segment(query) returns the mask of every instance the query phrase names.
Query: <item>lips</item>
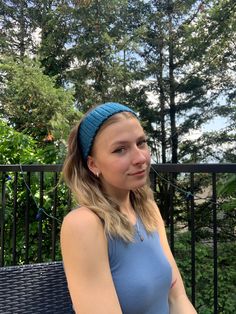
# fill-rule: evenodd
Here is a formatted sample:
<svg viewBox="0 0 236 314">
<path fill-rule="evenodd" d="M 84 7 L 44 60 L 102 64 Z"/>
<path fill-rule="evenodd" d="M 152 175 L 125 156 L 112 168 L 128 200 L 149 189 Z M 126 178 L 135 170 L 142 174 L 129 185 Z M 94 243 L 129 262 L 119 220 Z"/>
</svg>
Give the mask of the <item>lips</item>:
<svg viewBox="0 0 236 314">
<path fill-rule="evenodd" d="M 146 169 L 141 170 L 130 174 L 129 173 L 130 176 L 141 175 L 145 174 L 146 173 Z"/>
</svg>

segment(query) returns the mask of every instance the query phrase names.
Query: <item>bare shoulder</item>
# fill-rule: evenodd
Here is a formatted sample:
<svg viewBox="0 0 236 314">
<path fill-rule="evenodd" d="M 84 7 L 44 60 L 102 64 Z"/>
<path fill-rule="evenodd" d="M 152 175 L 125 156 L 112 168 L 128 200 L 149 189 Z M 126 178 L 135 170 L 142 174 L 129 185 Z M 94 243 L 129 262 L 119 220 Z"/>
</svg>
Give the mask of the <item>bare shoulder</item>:
<svg viewBox="0 0 236 314">
<path fill-rule="evenodd" d="M 81 269 L 90 267 L 94 266 L 95 259 L 94 258 L 95 254 L 99 254 L 102 259 L 106 258 L 107 254 L 106 249 L 106 238 L 104 232 L 103 224 L 97 215 L 87 208 L 85 207 L 80 207 L 80 208 L 73 210 L 68 214 L 64 218 L 61 229 L 61 234 L 60 238 L 62 255 L 65 266 L 68 273 L 68 268 L 73 269 L 72 265 L 75 262 L 81 265 Z M 99 260 L 95 261 L 98 262 Z"/>
<path fill-rule="evenodd" d="M 153 206 L 157 213 L 158 217 L 159 224 L 158 225 L 159 227 L 163 227 L 164 226 L 164 222 L 159 208 L 155 201 L 152 201 Z"/>
<path fill-rule="evenodd" d="M 122 314 L 121 313 L 110 271 L 106 238 L 102 222 L 97 215 L 86 207 L 82 207 L 73 210 L 68 214 L 64 218 L 61 229 L 61 249 L 64 267 L 70 293 L 74 307 L 76 313 L 86 314 L 99 313 L 103 314 L 114 313 Z"/>
<path fill-rule="evenodd" d="M 80 237 L 81 239 L 85 238 L 89 236 L 97 236 L 99 232 L 100 233 L 103 233 L 103 227 L 102 223 L 100 219 L 96 214 L 86 207 L 81 207 L 76 209 L 75 209 L 68 213 L 64 218 L 62 223 L 61 232 L 61 236 L 68 234 L 72 235 L 76 238 Z"/>
<path fill-rule="evenodd" d="M 63 225 L 70 225 L 72 228 L 74 225 L 78 228 L 85 228 L 89 226 L 93 226 L 102 225 L 101 222 L 101 221 L 97 215 L 92 211 L 86 207 L 80 207 L 73 210 L 66 215 L 63 220 Z"/>
</svg>

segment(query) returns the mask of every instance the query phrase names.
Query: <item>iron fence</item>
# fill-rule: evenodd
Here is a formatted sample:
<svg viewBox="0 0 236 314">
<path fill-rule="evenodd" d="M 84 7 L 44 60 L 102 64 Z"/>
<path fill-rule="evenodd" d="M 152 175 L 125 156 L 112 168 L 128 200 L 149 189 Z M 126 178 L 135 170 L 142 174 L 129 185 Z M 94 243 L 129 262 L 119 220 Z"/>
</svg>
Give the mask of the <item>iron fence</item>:
<svg viewBox="0 0 236 314">
<path fill-rule="evenodd" d="M 183 252 L 191 252 L 188 265 L 191 273 L 190 294 L 193 304 L 196 304 L 196 286 L 197 282 L 196 273 L 196 246 L 201 242 L 206 244 L 208 249 L 212 250 L 213 288 L 213 302 L 214 314 L 220 313 L 218 298 L 219 294 L 218 287 L 219 276 L 218 271 L 218 243 L 223 239 L 223 243 L 233 242 L 235 217 L 231 212 L 231 218 L 226 220 L 222 208 L 225 198 L 219 198 L 217 194 L 217 185 L 221 182 L 227 181 L 227 176 L 236 174 L 236 164 L 159 164 L 151 166 L 150 177 L 151 185 L 155 193 L 156 199 L 166 223 L 171 249 L 177 260 L 181 263 L 180 250 L 178 246 L 183 236 L 187 237 L 186 246 Z M 0 165 L 1 184 L 0 217 L 0 266 L 23 264 L 61 259 L 59 241 L 60 225 L 64 215 L 74 206 L 71 194 L 60 179 L 62 165 Z M 224 229 L 224 220 L 232 229 L 227 237 L 220 232 Z M 199 234 L 204 233 L 204 237 L 199 240 Z M 204 217 L 201 211 L 205 205 Z"/>
</svg>

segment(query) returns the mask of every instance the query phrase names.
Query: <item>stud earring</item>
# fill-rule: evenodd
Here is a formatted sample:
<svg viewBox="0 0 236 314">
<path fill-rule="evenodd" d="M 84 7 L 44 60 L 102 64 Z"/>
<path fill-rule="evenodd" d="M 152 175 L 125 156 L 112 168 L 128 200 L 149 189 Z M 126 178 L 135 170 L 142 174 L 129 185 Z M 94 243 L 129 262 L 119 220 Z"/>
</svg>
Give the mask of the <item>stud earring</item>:
<svg viewBox="0 0 236 314">
<path fill-rule="evenodd" d="M 99 178 L 99 172 L 96 173 L 97 178 Z"/>
</svg>

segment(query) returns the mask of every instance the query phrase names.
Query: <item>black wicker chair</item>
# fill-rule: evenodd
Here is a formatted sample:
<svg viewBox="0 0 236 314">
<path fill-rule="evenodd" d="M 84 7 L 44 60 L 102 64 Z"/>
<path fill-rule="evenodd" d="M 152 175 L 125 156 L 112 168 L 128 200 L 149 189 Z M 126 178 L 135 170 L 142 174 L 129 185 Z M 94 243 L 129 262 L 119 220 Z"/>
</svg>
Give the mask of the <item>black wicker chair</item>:
<svg viewBox="0 0 236 314">
<path fill-rule="evenodd" d="M 49 263 L 34 264 L 28 265 L 4 267 L 0 268 L 0 314 L 70 314 L 74 313 L 71 302 L 70 296 L 68 290 L 62 262 L 51 262 Z"/>
</svg>

